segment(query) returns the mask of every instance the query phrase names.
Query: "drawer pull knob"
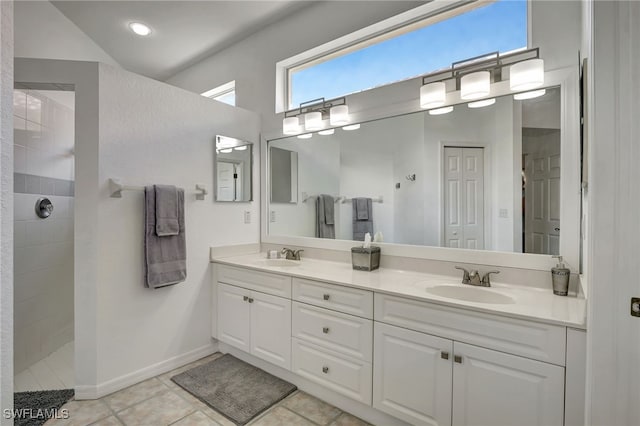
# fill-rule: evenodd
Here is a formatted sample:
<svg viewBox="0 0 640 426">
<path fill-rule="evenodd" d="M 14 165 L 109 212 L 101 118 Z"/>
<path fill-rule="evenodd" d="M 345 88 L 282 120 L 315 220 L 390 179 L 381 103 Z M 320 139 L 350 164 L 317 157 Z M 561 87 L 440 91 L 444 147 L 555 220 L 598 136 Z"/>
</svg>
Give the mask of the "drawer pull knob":
<svg viewBox="0 0 640 426">
<path fill-rule="evenodd" d="M 329 367 L 325 366 L 322 367 L 322 372 L 325 374 L 327 374 L 329 370 Z"/>
<path fill-rule="evenodd" d="M 462 364 L 463 360 L 462 362 L 462 356 L 458 355 L 455 355 L 454 358 L 454 362 L 457 363 Z"/>
<path fill-rule="evenodd" d="M 323 331 L 324 334 L 328 334 L 329 332 L 329 327 L 323 327 L 322 331 Z"/>
<path fill-rule="evenodd" d="M 323 297 L 324 300 L 327 301 L 330 299 L 330 295 L 328 294 L 324 294 Z"/>
<path fill-rule="evenodd" d="M 255 302 L 254 301 L 254 299 L 252 298 L 248 298 L 248 302 L 251 303 Z"/>
<path fill-rule="evenodd" d="M 246 301 L 248 301 L 249 297 L 248 299 L 248 296 L 243 296 L 243 300 Z"/>
<path fill-rule="evenodd" d="M 445 360 L 448 360 L 449 358 L 449 353 L 445 351 L 441 351 L 441 358 Z"/>
</svg>

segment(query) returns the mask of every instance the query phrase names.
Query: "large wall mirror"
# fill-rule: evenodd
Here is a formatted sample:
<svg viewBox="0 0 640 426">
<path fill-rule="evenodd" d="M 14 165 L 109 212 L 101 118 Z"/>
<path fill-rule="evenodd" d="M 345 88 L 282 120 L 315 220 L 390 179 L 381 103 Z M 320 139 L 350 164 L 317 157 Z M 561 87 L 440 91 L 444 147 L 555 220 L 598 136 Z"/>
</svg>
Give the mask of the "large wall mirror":
<svg viewBox="0 0 640 426">
<path fill-rule="evenodd" d="M 544 94 L 535 98 L 518 100 L 512 95 L 498 96 L 493 104 L 479 108 L 471 108 L 466 104 L 458 104 L 448 114 L 434 115 L 421 111 L 362 123 L 356 130 L 337 129 L 330 135 L 313 134 L 311 138 L 286 137 L 268 141 L 268 168 L 275 169 L 273 153 L 280 150 L 297 154 L 298 202 L 284 204 L 271 202 L 268 207 L 268 236 L 331 238 L 339 240 L 362 240 L 363 229 L 371 231 L 386 243 L 551 255 L 562 254 L 563 219 L 580 209 L 566 204 L 564 199 L 572 188 L 578 170 L 579 158 L 576 140 L 563 147 L 570 132 L 563 132 L 565 105 L 561 86 L 547 87 Z M 570 216 L 568 236 L 573 240 L 579 239 L 575 227 L 580 215 Z M 572 241 L 565 247 L 570 247 L 574 258 L 578 257 L 579 241 Z M 331 226 L 334 232 L 319 232 L 323 226 Z M 267 187 L 273 201 L 273 187 Z"/>
<path fill-rule="evenodd" d="M 252 167 L 253 143 L 221 135 L 217 135 L 215 140 L 214 169 L 214 186 L 215 190 L 214 197 L 215 201 L 220 202 L 247 202 L 252 201 Z"/>
</svg>

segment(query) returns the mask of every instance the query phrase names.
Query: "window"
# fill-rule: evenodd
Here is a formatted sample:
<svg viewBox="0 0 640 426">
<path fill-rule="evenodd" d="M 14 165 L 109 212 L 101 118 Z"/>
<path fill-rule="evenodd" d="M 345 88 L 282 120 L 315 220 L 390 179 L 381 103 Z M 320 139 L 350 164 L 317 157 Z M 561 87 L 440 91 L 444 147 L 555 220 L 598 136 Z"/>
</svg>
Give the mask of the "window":
<svg viewBox="0 0 640 426">
<path fill-rule="evenodd" d="M 236 105 L 235 88 L 235 80 L 227 83 L 205 92 L 200 95 L 234 106 Z"/>
<path fill-rule="evenodd" d="M 466 3 L 452 10 L 433 12 L 430 17 L 411 24 L 397 25 L 380 36 L 380 31 L 372 36 L 360 39 L 350 45 L 345 41 L 339 46 L 320 54 L 314 49 L 315 56 L 303 62 L 289 64 L 286 70 L 287 109 L 297 107 L 300 103 L 319 98 L 330 99 L 419 76 L 450 67 L 452 63 L 495 51 L 503 53 L 527 47 L 527 0 L 498 0 Z M 437 0 L 431 3 L 441 8 L 446 4 Z"/>
</svg>

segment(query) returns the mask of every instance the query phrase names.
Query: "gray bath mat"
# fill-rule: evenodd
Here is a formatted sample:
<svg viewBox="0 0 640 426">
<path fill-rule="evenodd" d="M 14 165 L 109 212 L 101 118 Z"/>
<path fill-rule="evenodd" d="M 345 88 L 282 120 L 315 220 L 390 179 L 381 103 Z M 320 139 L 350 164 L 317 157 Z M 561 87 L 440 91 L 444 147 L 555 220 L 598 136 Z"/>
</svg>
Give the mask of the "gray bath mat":
<svg viewBox="0 0 640 426">
<path fill-rule="evenodd" d="M 14 426 L 38 426 L 42 425 L 50 418 L 64 415 L 59 410 L 62 406 L 74 396 L 74 390 L 69 389 L 63 390 L 32 391 L 24 392 L 18 392 L 14 393 L 14 409 L 17 415 L 14 420 Z"/>
<path fill-rule="evenodd" d="M 238 425 L 244 425 L 258 415 L 296 390 L 296 386 L 278 378 L 256 367 L 250 365 L 230 355 L 227 354 L 215 360 L 172 377 L 171 380 L 202 401 L 231 420 Z"/>
</svg>

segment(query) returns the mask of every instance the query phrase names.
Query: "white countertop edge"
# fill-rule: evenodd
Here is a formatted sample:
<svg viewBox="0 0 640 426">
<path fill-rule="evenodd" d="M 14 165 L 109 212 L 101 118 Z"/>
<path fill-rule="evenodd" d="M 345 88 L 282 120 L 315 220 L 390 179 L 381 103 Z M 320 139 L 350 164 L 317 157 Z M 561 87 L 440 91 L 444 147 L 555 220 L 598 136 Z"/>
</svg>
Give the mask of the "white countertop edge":
<svg viewBox="0 0 640 426">
<path fill-rule="evenodd" d="M 347 281 L 334 279 L 316 275 L 307 270 L 300 271 L 297 267 L 282 267 L 264 266 L 253 264 L 250 260 L 254 261 L 264 259 L 264 253 L 253 253 L 249 254 L 211 258 L 211 262 L 231 266 L 240 267 L 257 271 L 312 280 L 375 292 L 388 295 L 401 297 L 448 307 L 495 315 L 568 327 L 577 329 L 586 330 L 586 299 L 569 296 L 567 298 L 575 300 L 577 304 L 583 303 L 583 317 L 582 321 L 551 318 L 547 316 L 514 312 L 502 308 L 514 305 L 489 304 L 451 299 L 426 293 L 420 296 L 399 290 L 395 291 L 390 289 L 378 288 Z M 440 279 L 449 281 L 453 284 L 460 279 L 456 277 L 448 277 L 411 271 L 405 271 L 380 268 L 373 272 L 361 272 L 364 274 L 395 273 L 414 276 L 418 279 Z M 520 286 L 496 284 L 491 290 L 499 292 L 501 288 L 517 289 L 523 291 L 540 292 L 540 289 L 531 289 Z M 332 264 L 344 266 L 350 264 L 344 263 L 313 259 L 314 263 L 319 262 L 326 263 L 328 267 Z M 564 296 L 556 296 L 551 293 L 547 296 L 560 298 Z"/>
</svg>

